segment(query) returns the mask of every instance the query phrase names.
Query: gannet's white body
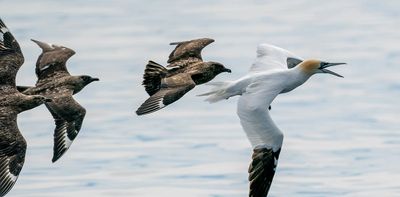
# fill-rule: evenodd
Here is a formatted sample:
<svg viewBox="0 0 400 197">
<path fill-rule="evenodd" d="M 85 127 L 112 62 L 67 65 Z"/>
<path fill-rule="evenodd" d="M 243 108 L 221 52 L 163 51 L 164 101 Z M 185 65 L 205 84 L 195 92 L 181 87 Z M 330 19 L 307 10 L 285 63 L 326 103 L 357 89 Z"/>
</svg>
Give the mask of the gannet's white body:
<svg viewBox="0 0 400 197">
<path fill-rule="evenodd" d="M 284 49 L 268 44 L 260 44 L 257 50 L 257 57 L 248 74 L 241 78 L 235 81 L 214 83 L 210 84 L 216 86 L 212 91 L 200 96 L 209 96 L 206 100 L 212 103 L 237 95 L 241 95 L 238 102 L 237 111 L 242 126 L 253 147 L 253 160 L 250 166 L 249 171 L 250 191 L 249 196 L 267 196 L 276 167 L 283 140 L 283 134 L 271 119 L 268 108 L 277 95 L 288 92 L 303 84 L 315 73 L 329 73 L 341 77 L 341 76 L 324 68 L 331 66 L 338 65 L 344 63 L 328 63 L 317 60 L 305 60 Z"/>
</svg>

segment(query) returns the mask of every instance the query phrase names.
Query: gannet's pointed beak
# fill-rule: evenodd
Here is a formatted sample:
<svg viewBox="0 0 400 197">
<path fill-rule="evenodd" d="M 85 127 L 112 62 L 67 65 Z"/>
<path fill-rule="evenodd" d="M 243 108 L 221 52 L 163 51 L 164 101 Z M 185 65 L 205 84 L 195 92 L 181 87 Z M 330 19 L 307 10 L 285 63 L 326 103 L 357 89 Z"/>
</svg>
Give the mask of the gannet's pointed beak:
<svg viewBox="0 0 400 197">
<path fill-rule="evenodd" d="M 321 73 L 326 73 L 331 74 L 338 77 L 342 77 L 343 79 L 343 76 L 327 69 L 325 68 L 333 66 L 347 64 L 345 63 L 332 63 L 322 62 L 320 67 L 319 69 L 323 72 Z"/>
</svg>

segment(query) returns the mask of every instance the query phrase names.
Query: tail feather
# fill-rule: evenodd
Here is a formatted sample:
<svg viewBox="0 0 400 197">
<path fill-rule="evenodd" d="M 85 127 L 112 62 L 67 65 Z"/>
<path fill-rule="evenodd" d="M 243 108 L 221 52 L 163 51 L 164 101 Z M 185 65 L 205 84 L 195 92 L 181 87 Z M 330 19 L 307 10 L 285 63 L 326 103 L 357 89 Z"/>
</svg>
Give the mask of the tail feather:
<svg viewBox="0 0 400 197">
<path fill-rule="evenodd" d="M 229 81 L 225 81 L 227 82 L 211 82 L 206 84 L 206 85 L 210 85 L 215 87 L 209 92 L 203 94 L 197 95 L 200 96 L 208 96 L 208 97 L 205 101 L 212 103 L 214 103 L 222 100 L 227 99 L 238 94 L 236 93 L 238 92 L 232 91 L 232 88 L 230 88 L 233 83 Z"/>
<path fill-rule="evenodd" d="M 144 72 L 143 79 L 144 79 L 142 84 L 146 87 L 145 88 L 146 91 L 150 96 L 154 94 L 160 89 L 161 85 L 161 79 L 167 75 L 168 71 L 166 68 L 159 64 L 155 62 L 151 61 L 149 61 Z"/>
</svg>

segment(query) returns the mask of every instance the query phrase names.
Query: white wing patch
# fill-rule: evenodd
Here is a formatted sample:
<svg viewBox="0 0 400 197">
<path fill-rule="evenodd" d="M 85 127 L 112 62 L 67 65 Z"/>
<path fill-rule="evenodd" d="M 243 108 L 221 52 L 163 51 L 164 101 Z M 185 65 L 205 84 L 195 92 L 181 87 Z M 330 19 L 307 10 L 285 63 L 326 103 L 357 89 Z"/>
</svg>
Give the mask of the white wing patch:
<svg viewBox="0 0 400 197">
<path fill-rule="evenodd" d="M 47 64 L 49 65 L 46 65 L 39 70 L 42 71 L 43 71 L 47 69 L 51 66 L 53 65 L 51 64 Z"/>
<path fill-rule="evenodd" d="M 164 98 L 160 99 L 160 101 L 158 103 L 158 107 L 161 108 L 165 107 L 164 103 L 163 102 Z"/>
<path fill-rule="evenodd" d="M 68 135 L 66 134 L 68 133 L 64 133 L 63 137 L 64 135 L 64 142 L 67 149 L 70 147 L 73 141 L 69 139 Z"/>
<path fill-rule="evenodd" d="M 58 121 L 63 121 L 62 123 L 56 124 L 56 127 L 54 137 L 54 148 L 53 157 L 52 161 L 54 162 L 60 158 L 70 147 L 71 146 L 73 141 L 68 137 L 68 129 L 75 126 L 73 125 L 75 124 L 68 123 L 68 122 L 64 120 L 60 120 Z M 73 131 L 77 133 L 77 131 L 75 130 Z"/>
<path fill-rule="evenodd" d="M 167 105 L 164 104 L 164 97 L 166 93 L 165 91 L 163 94 L 156 95 L 157 93 L 156 94 L 152 96 L 141 105 L 136 112 L 138 115 L 142 115 L 154 112 L 163 108 Z"/>
<path fill-rule="evenodd" d="M 17 182 L 16 181 L 18 177 L 12 174 L 11 174 L 10 170 L 8 176 L 13 182 Z"/>
<path fill-rule="evenodd" d="M 11 189 L 14 185 L 17 180 L 18 176 L 13 175 L 10 170 L 10 159 L 8 158 L 2 158 L 2 160 L 0 164 L 1 167 L 0 172 L 0 196 L 3 196 L 7 194 Z"/>
<path fill-rule="evenodd" d="M 9 32 L 8 28 L 4 27 L 2 27 L 1 26 L 0 31 L 4 33 Z"/>
</svg>

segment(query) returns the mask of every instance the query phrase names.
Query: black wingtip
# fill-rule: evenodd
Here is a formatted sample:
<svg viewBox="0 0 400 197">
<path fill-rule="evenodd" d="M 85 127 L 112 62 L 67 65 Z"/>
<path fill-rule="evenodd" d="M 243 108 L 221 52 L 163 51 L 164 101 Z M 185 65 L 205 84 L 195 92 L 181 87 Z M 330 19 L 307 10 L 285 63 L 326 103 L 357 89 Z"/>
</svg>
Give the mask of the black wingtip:
<svg viewBox="0 0 400 197">
<path fill-rule="evenodd" d="M 137 116 L 141 116 L 149 114 L 157 111 L 161 109 L 160 107 L 142 107 L 142 106 L 138 108 L 135 113 L 136 113 Z"/>
<path fill-rule="evenodd" d="M 7 28 L 7 27 L 3 21 L 1 17 L 0 18 L 0 27 L 4 27 Z"/>
<path fill-rule="evenodd" d="M 65 149 L 60 152 L 54 152 L 52 160 L 52 163 L 55 163 L 57 161 L 66 153 L 67 149 Z"/>
<path fill-rule="evenodd" d="M 165 107 L 165 106 L 162 101 L 163 97 L 159 95 L 155 96 L 153 96 L 149 98 L 136 110 L 136 114 L 139 116 L 144 115 L 155 112 Z"/>
</svg>

